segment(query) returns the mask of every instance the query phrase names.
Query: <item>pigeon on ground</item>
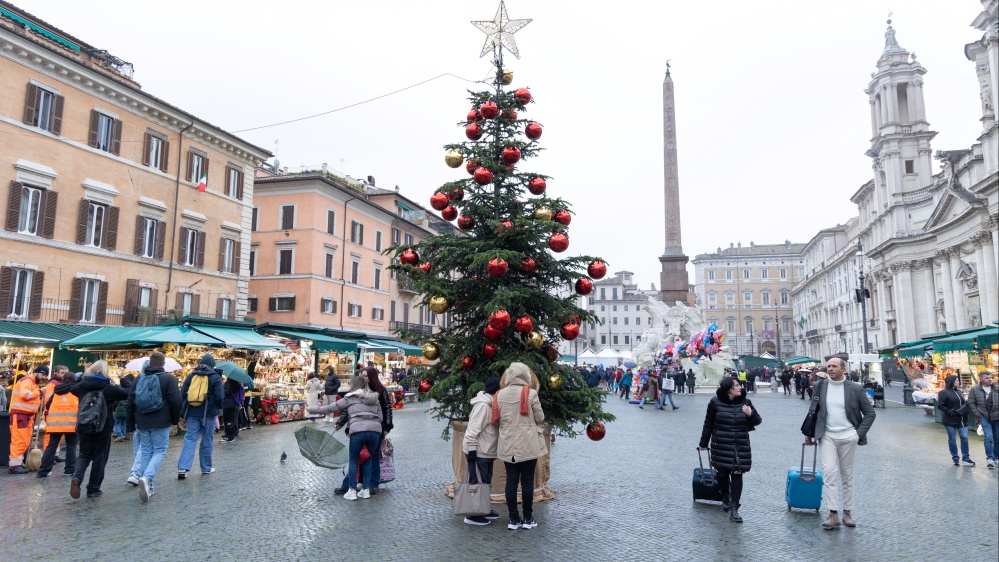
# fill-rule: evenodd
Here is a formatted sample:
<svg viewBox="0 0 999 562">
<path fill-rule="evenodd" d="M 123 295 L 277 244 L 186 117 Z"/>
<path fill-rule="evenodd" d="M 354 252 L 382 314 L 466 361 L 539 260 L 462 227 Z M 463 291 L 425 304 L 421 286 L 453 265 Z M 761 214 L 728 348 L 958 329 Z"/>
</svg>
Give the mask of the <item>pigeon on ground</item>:
<svg viewBox="0 0 999 562">
<path fill-rule="evenodd" d="M 287 459 L 287 455 L 286 452 L 282 452 L 280 459 L 281 462 L 283 462 Z"/>
</svg>

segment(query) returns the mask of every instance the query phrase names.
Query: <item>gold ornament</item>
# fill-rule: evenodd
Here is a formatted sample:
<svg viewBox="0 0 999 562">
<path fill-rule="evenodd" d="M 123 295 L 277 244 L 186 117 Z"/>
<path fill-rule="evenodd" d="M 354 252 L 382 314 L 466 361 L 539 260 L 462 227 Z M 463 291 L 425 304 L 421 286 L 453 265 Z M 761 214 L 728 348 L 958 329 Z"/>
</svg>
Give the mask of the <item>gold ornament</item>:
<svg viewBox="0 0 999 562">
<path fill-rule="evenodd" d="M 437 314 L 443 314 L 449 308 L 449 304 L 446 298 L 439 296 L 434 296 L 429 301 L 429 306 L 430 310 Z"/>
<path fill-rule="evenodd" d="M 544 339 L 541 333 L 537 331 L 533 331 L 525 337 L 527 345 L 532 348 L 537 349 L 541 347 L 544 341 Z"/>
<path fill-rule="evenodd" d="M 553 214 L 550 208 L 546 206 L 541 206 L 534 211 L 533 218 L 537 220 L 547 221 L 552 219 Z"/>
<path fill-rule="evenodd" d="M 462 154 L 455 150 L 448 150 L 445 155 L 445 163 L 451 168 L 457 168 L 462 165 L 463 159 Z"/>
<path fill-rule="evenodd" d="M 558 374 L 554 374 L 550 376 L 548 383 L 549 388 L 553 390 L 557 390 L 561 389 L 563 385 L 563 380 Z"/>
<path fill-rule="evenodd" d="M 424 357 L 429 360 L 433 360 L 437 359 L 440 355 L 440 349 L 438 345 L 431 342 L 423 345 L 422 349 Z"/>
<path fill-rule="evenodd" d="M 513 72 L 508 69 L 503 69 L 502 74 L 501 83 L 504 85 L 508 85 L 512 83 L 513 79 Z"/>
</svg>

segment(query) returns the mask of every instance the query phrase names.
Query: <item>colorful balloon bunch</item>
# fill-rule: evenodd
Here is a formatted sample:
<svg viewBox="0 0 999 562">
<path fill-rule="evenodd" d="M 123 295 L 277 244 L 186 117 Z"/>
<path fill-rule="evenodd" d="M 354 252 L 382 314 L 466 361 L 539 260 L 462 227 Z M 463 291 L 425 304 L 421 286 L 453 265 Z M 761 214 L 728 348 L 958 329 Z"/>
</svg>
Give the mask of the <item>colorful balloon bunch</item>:
<svg viewBox="0 0 999 562">
<path fill-rule="evenodd" d="M 696 360 L 704 356 L 711 356 L 719 353 L 725 335 L 714 322 L 711 325 L 693 336 L 689 341 L 676 337 L 673 342 L 665 345 L 665 353 L 675 361 L 684 358 Z"/>
</svg>

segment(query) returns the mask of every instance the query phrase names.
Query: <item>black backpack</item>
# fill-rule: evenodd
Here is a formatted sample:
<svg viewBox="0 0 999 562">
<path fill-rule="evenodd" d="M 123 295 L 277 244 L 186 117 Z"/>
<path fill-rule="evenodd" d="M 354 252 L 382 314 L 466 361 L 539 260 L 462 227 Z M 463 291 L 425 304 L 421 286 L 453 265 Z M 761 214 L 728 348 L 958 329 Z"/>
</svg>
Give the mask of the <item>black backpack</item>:
<svg viewBox="0 0 999 562">
<path fill-rule="evenodd" d="M 77 431 L 82 434 L 89 435 L 99 434 L 103 429 L 107 420 L 107 407 L 104 395 L 103 390 L 96 390 L 85 393 L 79 403 L 77 419 Z"/>
</svg>

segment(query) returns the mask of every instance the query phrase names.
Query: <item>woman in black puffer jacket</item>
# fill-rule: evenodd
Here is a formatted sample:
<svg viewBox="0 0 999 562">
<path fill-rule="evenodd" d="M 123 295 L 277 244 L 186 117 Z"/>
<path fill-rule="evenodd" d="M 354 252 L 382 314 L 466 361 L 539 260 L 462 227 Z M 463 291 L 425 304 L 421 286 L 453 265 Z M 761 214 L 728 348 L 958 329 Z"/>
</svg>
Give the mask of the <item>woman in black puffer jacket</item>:
<svg viewBox="0 0 999 562">
<path fill-rule="evenodd" d="M 738 511 L 743 487 L 743 474 L 751 469 L 751 450 L 749 432 L 762 422 L 762 418 L 746 397 L 746 392 L 737 378 L 729 377 L 722 379 L 716 394 L 709 403 L 699 445 L 702 450 L 707 448 L 710 440 L 712 466 L 718 471 L 718 478 L 723 496 L 723 510 L 730 512 L 730 519 L 735 522 L 743 521 Z"/>
</svg>

